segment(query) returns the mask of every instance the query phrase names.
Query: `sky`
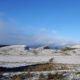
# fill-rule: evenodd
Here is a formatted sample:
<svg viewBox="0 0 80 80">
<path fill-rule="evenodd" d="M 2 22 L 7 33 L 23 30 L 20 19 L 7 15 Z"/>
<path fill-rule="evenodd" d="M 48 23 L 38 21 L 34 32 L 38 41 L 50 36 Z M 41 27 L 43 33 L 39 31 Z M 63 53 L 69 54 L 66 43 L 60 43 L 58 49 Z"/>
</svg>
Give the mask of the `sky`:
<svg viewBox="0 0 80 80">
<path fill-rule="evenodd" d="M 80 35 L 79 37 L 80 31 L 80 0 L 0 0 L 0 44 L 28 44 L 26 45 L 34 44 L 49 44 L 58 43 L 65 44 L 67 42 L 79 42 L 80 40 Z"/>
</svg>

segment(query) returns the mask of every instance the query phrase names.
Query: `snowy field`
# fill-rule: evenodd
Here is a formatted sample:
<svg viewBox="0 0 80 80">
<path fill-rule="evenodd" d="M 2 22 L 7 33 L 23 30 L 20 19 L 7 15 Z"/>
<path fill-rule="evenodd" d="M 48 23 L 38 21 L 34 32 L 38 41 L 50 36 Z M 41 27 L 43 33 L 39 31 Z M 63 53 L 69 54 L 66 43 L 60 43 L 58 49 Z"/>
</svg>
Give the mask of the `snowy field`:
<svg viewBox="0 0 80 80">
<path fill-rule="evenodd" d="M 5 55 L 7 56 L 0 55 L 0 66 L 5 66 L 9 67 L 14 66 L 12 67 L 21 66 L 34 64 L 41 63 L 49 62 L 50 59 L 53 58 L 53 62 L 56 63 L 70 64 L 80 64 L 80 56 L 17 56 Z"/>
</svg>

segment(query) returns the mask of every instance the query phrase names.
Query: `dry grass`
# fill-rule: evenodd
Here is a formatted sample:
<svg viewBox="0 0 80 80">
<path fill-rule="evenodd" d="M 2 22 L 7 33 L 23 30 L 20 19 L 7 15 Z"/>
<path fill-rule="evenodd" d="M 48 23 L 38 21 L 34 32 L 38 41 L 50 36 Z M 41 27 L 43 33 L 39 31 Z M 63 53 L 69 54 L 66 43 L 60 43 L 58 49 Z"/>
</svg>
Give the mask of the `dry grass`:
<svg viewBox="0 0 80 80">
<path fill-rule="evenodd" d="M 66 47 L 62 49 L 62 51 L 66 51 L 75 50 L 77 48 L 74 48 Z"/>
<path fill-rule="evenodd" d="M 38 64 L 35 66 L 30 66 L 29 68 L 24 70 L 25 71 L 46 71 L 59 70 L 68 70 L 68 66 L 67 66 L 63 64 L 50 63 L 47 63 L 43 64 Z"/>
</svg>

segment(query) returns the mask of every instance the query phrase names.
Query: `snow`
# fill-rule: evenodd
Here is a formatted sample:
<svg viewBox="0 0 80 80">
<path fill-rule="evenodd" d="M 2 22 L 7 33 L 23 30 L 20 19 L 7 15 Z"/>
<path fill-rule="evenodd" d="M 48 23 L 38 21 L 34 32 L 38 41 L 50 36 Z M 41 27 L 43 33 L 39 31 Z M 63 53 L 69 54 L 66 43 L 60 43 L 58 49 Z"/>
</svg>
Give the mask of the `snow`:
<svg viewBox="0 0 80 80">
<path fill-rule="evenodd" d="M 8 46 L 0 48 L 0 66 L 14 67 L 18 66 L 22 66 L 34 64 L 41 63 L 49 62 L 49 61 L 52 57 L 54 61 L 52 62 L 56 63 L 71 64 L 80 64 L 80 57 L 79 52 L 80 54 L 80 49 L 79 48 L 74 50 L 75 51 L 77 52 L 73 53 L 73 50 L 69 51 L 66 52 L 71 55 L 64 55 L 64 51 L 62 54 L 61 51 L 58 50 L 56 54 L 56 50 L 54 49 L 55 50 L 51 49 L 45 49 L 41 48 L 26 50 L 24 49 L 26 45 L 11 45 L 13 46 Z"/>
<path fill-rule="evenodd" d="M 49 61 L 52 57 L 54 60 L 54 62 L 58 63 L 71 64 L 80 64 L 80 56 L 13 56 L 9 55 L 5 56 L 1 55 L 3 56 L 0 55 L 0 62 L 4 62 L 13 63 L 13 62 L 18 63 L 36 63 L 49 62 Z"/>
<path fill-rule="evenodd" d="M 80 64 L 80 56 L 54 56 L 54 61 L 57 63 L 70 64 Z"/>
<path fill-rule="evenodd" d="M 80 64 L 80 56 L 14 56 L 8 55 L 6 56 L 0 55 L 0 66 L 14 67 L 19 66 L 28 65 L 40 63 L 43 63 L 50 62 L 48 61 L 52 58 L 55 60 L 52 62 L 57 63 L 70 64 Z"/>
<path fill-rule="evenodd" d="M 17 67 L 30 65 L 32 64 L 20 63 L 2 63 L 4 64 L 0 64 L 1 67 Z"/>
<path fill-rule="evenodd" d="M 45 63 L 49 61 L 49 58 L 50 60 L 52 56 L 48 57 L 47 55 L 47 57 L 43 56 L 18 56 L 6 55 L 7 56 L 0 55 L 0 66 L 7 67 L 16 67 L 20 66 L 31 65 L 41 63 Z"/>
<path fill-rule="evenodd" d="M 52 56 L 17 56 L 5 55 L 7 56 L 0 55 L 0 61 L 3 62 L 26 62 L 24 63 L 29 62 L 27 63 L 32 62 L 34 63 L 35 62 L 45 62 L 49 61 L 50 58 L 52 58 Z"/>
<path fill-rule="evenodd" d="M 3 55 L 33 55 L 33 53 L 28 51 L 29 50 L 25 50 L 26 45 L 11 45 L 13 46 L 9 46 L 0 48 L 0 54 Z"/>
<path fill-rule="evenodd" d="M 80 44 L 76 44 L 78 45 L 69 46 L 72 48 L 80 48 Z"/>
</svg>

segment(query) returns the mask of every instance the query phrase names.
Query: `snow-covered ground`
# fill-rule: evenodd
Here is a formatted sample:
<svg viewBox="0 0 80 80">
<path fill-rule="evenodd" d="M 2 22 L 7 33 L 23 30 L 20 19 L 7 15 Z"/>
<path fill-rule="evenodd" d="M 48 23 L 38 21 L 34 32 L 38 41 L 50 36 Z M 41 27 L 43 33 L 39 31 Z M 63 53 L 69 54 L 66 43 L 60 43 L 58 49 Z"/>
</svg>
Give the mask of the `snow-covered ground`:
<svg viewBox="0 0 80 80">
<path fill-rule="evenodd" d="M 0 55 L 0 62 L 17 62 L 15 63 L 20 62 L 21 62 L 25 63 L 23 62 L 27 63 L 31 62 L 30 63 L 32 62 L 34 63 L 37 62 L 35 63 L 44 62 L 48 62 L 51 57 L 52 59 L 52 56 L 18 56 L 6 55 L 7 56 Z"/>
<path fill-rule="evenodd" d="M 35 49 L 26 50 L 25 47 L 27 46 L 23 45 L 11 45 L 13 46 L 8 46 L 0 48 L 0 66 L 14 67 L 18 66 L 31 65 L 31 64 L 44 63 L 49 62 L 49 60 L 53 58 L 53 63 L 57 63 L 70 64 L 80 64 L 80 56 L 77 54 L 80 54 L 80 49 L 79 48 L 74 50 L 68 51 L 66 51 L 67 54 L 71 54 L 69 55 L 64 55 L 64 52 L 61 52 L 61 50 L 51 49 L 44 49 L 43 47 Z M 74 47 L 75 49 L 75 46 Z M 73 52 L 74 51 L 76 52 Z"/>
<path fill-rule="evenodd" d="M 0 55 L 0 66 L 6 66 L 10 67 L 13 66 L 11 67 L 15 66 L 13 67 L 17 66 L 30 65 L 32 64 L 43 63 L 49 62 L 50 59 L 53 58 L 53 63 L 57 63 L 70 64 L 80 64 L 80 56 L 17 56 L 5 55 L 7 56 Z"/>
<path fill-rule="evenodd" d="M 52 57 L 52 56 L 47 57 L 49 56 L 18 56 L 14 55 L 16 56 L 8 55 L 4 55 L 6 56 L 0 55 L 0 66 L 7 67 L 16 67 L 20 66 L 31 65 L 41 63 L 45 63 L 49 61 L 49 59 L 53 58 Z"/>
<path fill-rule="evenodd" d="M 45 55 L 43 56 L 48 55 L 53 55 L 54 54 L 56 50 L 52 49 L 48 49 L 38 48 L 34 49 L 30 48 L 29 50 L 25 49 L 26 45 L 11 45 L 13 46 L 8 46 L 0 48 L 0 55 L 14 55 L 12 56 L 17 55 L 24 55 L 31 56 L 35 55 L 33 56 L 38 55 Z"/>
<path fill-rule="evenodd" d="M 74 73 L 75 71 L 78 72 L 80 71 L 80 45 L 76 46 L 78 45 L 71 46 L 71 48 L 77 48 L 73 50 L 73 49 L 71 50 L 63 51 L 59 49 L 60 50 L 52 49 L 45 49 L 42 47 L 34 49 L 29 48 L 31 49 L 28 50 L 24 48 L 27 46 L 23 45 L 11 45 L 13 46 L 8 46 L 0 48 L 0 67 L 10 67 L 8 68 L 23 66 L 31 65 L 40 63 L 44 63 L 51 62 L 55 64 L 56 63 L 61 63 L 65 65 L 66 64 L 70 64 L 71 66 L 69 67 L 68 65 L 69 69 L 69 70 L 64 69 L 60 70 L 44 71 L 40 71 L 36 72 L 36 71 L 30 73 L 34 73 L 35 75 L 38 74 L 42 73 L 45 74 L 59 72 L 63 72 L 72 73 L 70 72 Z M 8 73 L 10 72 L 2 74 L 5 76 L 9 76 L 9 78 L 11 74 L 11 76 L 13 75 L 24 74 L 24 72 L 17 72 L 13 73 L 15 72 Z M 34 76 L 32 80 L 35 80 L 36 77 Z M 3 80 L 6 80 L 6 77 L 4 77 Z M 72 77 L 74 75 L 73 73 Z M 25 73 L 27 73 L 26 71 Z M 77 66 L 74 66 L 75 65 Z"/>
</svg>

